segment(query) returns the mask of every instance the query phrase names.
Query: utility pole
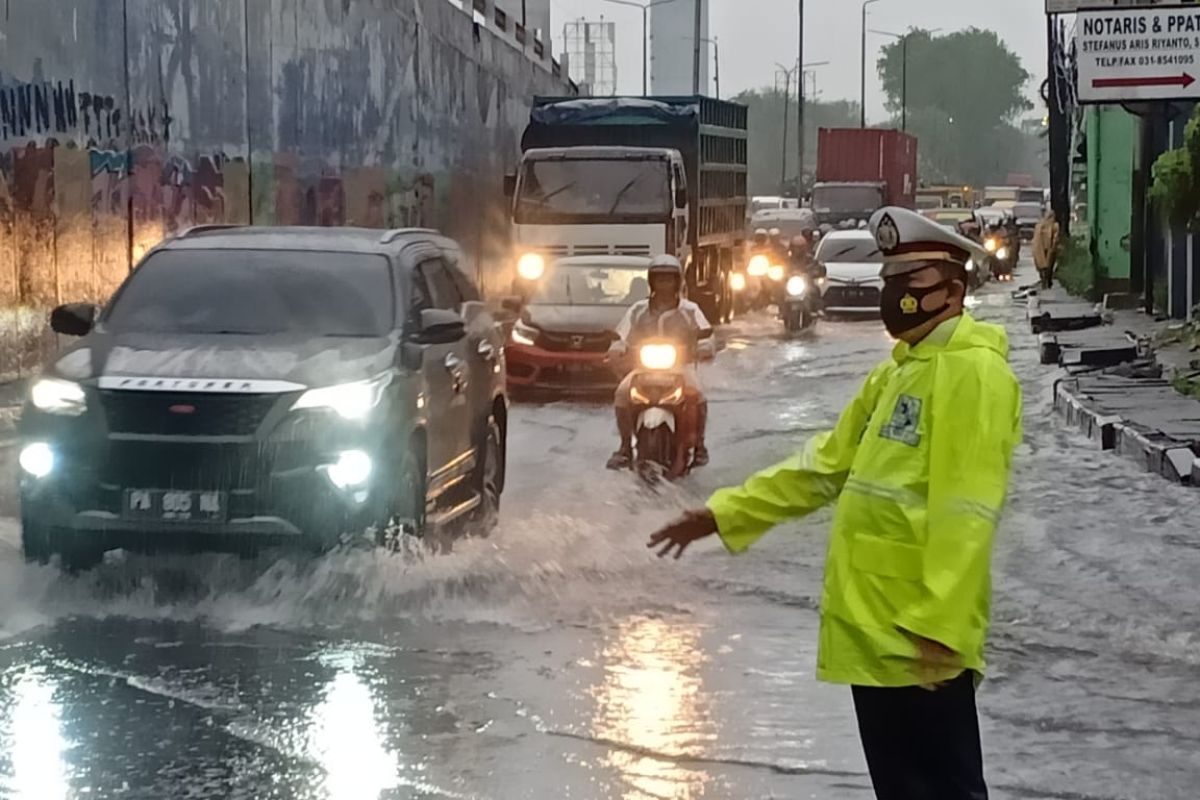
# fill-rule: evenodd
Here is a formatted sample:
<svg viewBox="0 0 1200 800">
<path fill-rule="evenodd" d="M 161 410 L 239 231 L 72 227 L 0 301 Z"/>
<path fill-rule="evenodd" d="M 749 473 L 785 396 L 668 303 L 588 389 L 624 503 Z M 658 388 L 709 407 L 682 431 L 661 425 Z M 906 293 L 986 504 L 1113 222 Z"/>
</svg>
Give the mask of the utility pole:
<svg viewBox="0 0 1200 800">
<path fill-rule="evenodd" d="M 796 194 L 798 205 L 802 205 L 804 194 L 805 140 L 805 96 L 804 73 L 804 0 L 798 0 L 798 56 L 797 60 L 799 85 L 797 119 L 798 143 L 798 171 L 796 183 Z"/>
<path fill-rule="evenodd" d="M 648 13 L 651 8 L 675 1 L 673 0 L 653 0 L 647 3 L 640 3 L 629 0 L 605 0 L 611 3 L 638 8 L 642 14 L 642 96 L 648 96 L 648 54 L 647 50 L 648 34 Z"/>
<path fill-rule="evenodd" d="M 701 40 L 703 29 L 703 0 L 693 0 L 694 6 L 694 23 L 693 40 L 694 44 L 693 59 L 693 95 L 701 95 L 700 81 L 702 44 Z"/>
<path fill-rule="evenodd" d="M 860 60 L 861 76 L 860 109 L 860 128 L 866 128 L 866 113 L 865 109 L 866 99 L 866 55 L 867 9 L 869 5 L 880 0 L 865 0 L 862 4 L 861 47 L 861 56 Z"/>
<path fill-rule="evenodd" d="M 782 64 L 775 64 L 784 75 L 784 108 L 783 119 L 781 173 L 779 188 L 781 194 L 785 192 L 787 184 L 786 176 L 787 168 L 788 145 L 787 138 L 789 129 L 790 113 L 789 109 L 790 103 L 790 97 L 791 77 L 793 72 L 798 72 L 803 68 L 798 65 L 790 69 Z"/>
</svg>

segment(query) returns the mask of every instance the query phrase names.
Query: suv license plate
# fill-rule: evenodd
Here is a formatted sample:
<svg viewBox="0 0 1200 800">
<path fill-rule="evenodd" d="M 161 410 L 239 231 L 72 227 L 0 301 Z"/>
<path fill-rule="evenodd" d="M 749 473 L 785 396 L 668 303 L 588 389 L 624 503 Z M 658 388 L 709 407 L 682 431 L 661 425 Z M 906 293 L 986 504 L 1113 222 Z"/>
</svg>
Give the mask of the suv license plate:
<svg viewBox="0 0 1200 800">
<path fill-rule="evenodd" d="M 126 518 L 157 520 L 171 522 L 192 522 L 215 523 L 224 522 L 227 517 L 227 496 L 225 492 L 207 491 L 129 489 L 125 491 L 123 513 Z"/>
</svg>

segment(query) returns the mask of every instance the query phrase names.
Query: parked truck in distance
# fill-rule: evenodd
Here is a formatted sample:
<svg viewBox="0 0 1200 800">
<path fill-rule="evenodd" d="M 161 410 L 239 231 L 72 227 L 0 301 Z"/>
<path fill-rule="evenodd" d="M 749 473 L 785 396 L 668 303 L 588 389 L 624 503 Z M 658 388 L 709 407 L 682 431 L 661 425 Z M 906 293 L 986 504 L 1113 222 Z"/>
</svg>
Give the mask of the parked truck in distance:
<svg viewBox="0 0 1200 800">
<path fill-rule="evenodd" d="M 512 228 L 519 285 L 534 280 L 557 258 L 593 255 L 632 256 L 676 255 L 685 264 L 689 295 L 714 322 L 729 318 L 733 306 L 729 277 L 744 239 L 747 198 L 747 107 L 706 97 L 686 97 L 536 98 L 521 142 L 522 157 L 516 173 L 505 183 L 513 198 Z"/>
<path fill-rule="evenodd" d="M 841 129 L 821 128 L 818 134 L 818 164 L 812 198 L 812 207 L 819 223 L 836 225 L 847 222 L 864 221 L 879 207 L 890 204 L 915 209 L 917 184 L 917 139 L 899 131 L 884 129 Z"/>
</svg>

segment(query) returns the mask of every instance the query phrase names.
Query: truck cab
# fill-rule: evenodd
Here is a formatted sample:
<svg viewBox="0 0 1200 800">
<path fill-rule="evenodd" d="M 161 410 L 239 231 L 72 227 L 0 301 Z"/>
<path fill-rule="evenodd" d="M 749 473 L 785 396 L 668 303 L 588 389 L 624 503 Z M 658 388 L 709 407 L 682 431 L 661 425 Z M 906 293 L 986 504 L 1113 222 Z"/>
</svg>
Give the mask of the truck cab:
<svg viewBox="0 0 1200 800">
<path fill-rule="evenodd" d="M 838 225 L 844 223 L 866 222 L 876 210 L 886 204 L 887 184 L 880 182 L 828 182 L 815 184 L 812 194 L 812 207 L 819 224 Z"/>
<path fill-rule="evenodd" d="M 513 236 L 517 268 L 518 294 L 528 296 L 530 288 L 554 259 L 581 256 L 637 256 L 674 255 L 687 262 L 689 201 L 683 157 L 676 149 L 607 146 L 593 147 L 534 148 L 524 152 L 513 183 Z"/>
</svg>

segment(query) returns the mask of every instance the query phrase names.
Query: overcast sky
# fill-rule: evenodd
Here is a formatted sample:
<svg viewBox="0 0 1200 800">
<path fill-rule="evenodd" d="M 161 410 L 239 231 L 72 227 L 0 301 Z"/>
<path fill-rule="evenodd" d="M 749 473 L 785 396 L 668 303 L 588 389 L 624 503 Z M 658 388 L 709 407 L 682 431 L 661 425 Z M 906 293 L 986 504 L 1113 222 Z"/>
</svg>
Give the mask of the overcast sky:
<svg viewBox="0 0 1200 800">
<path fill-rule="evenodd" d="M 1025 89 L 1032 100 L 1046 72 L 1044 0 L 880 0 L 869 7 L 869 27 L 902 33 L 911 26 L 928 29 L 943 28 L 948 32 L 973 26 L 996 31 L 1021 58 L 1024 68 L 1034 76 Z M 794 63 L 796 50 L 797 0 L 709 0 L 711 33 L 720 41 L 722 95 L 727 97 L 742 90 L 774 84 L 775 62 Z M 861 4 L 858 0 L 806 0 L 806 62 L 830 61 L 830 65 L 819 68 L 819 85 L 822 99 L 857 99 L 860 91 L 860 38 Z M 618 75 L 621 93 L 639 93 L 641 86 L 640 63 L 641 13 L 635 9 L 596 0 L 551 0 L 556 53 L 562 50 L 562 23 L 582 17 L 592 20 L 603 18 L 617 23 Z M 874 68 L 879 49 L 891 40 L 868 33 L 868 113 L 875 121 L 884 118 L 883 97 Z"/>
</svg>

